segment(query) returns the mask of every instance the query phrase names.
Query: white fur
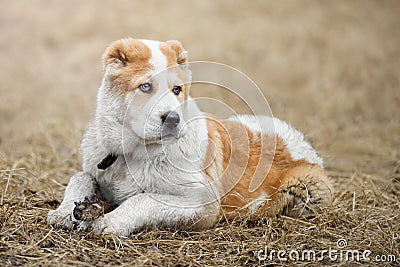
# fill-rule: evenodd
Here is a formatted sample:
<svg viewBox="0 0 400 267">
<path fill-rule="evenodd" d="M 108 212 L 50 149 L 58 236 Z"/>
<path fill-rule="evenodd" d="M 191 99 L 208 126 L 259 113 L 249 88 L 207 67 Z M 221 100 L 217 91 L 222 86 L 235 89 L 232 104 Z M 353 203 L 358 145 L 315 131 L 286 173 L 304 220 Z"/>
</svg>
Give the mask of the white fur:
<svg viewBox="0 0 400 267">
<path fill-rule="evenodd" d="M 165 56 L 161 51 L 159 48 L 159 41 L 147 40 L 142 39 L 141 41 L 149 47 L 151 51 L 152 55 L 150 59 L 150 63 L 153 65 L 155 73 L 156 72 L 158 72 L 163 71 L 167 69 L 167 60 Z"/>
<path fill-rule="evenodd" d="M 242 115 L 238 115 L 229 118 L 229 120 L 241 122 L 254 132 L 260 132 L 263 134 L 276 134 L 283 140 L 291 155 L 294 160 L 298 160 L 303 159 L 310 163 L 317 164 L 323 168 L 323 159 L 319 156 L 315 150 L 307 140 L 306 142 L 304 135 L 289 124 L 275 117 L 263 116 Z"/>
</svg>

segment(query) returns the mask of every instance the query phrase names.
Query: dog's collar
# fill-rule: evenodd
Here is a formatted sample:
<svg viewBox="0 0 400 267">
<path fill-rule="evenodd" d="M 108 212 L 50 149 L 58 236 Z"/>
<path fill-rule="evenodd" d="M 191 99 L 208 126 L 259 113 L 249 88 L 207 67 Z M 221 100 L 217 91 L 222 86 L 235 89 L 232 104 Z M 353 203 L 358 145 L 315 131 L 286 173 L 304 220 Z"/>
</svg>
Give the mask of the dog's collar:
<svg viewBox="0 0 400 267">
<path fill-rule="evenodd" d="M 107 169 L 109 167 L 115 162 L 118 157 L 118 155 L 113 155 L 115 154 L 109 153 L 105 158 L 101 160 L 101 162 L 97 164 L 97 168 L 103 170 Z"/>
</svg>

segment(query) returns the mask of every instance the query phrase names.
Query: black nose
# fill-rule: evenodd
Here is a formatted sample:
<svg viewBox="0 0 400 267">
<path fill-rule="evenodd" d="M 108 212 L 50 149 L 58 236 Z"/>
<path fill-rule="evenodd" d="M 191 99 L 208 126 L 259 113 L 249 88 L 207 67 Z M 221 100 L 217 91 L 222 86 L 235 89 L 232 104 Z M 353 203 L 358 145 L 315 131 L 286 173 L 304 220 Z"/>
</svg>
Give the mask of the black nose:
<svg viewBox="0 0 400 267">
<path fill-rule="evenodd" d="M 180 121 L 180 118 L 178 113 L 174 111 L 170 111 L 166 112 L 162 115 L 161 116 L 162 123 L 166 126 L 171 129 L 177 127 Z"/>
</svg>

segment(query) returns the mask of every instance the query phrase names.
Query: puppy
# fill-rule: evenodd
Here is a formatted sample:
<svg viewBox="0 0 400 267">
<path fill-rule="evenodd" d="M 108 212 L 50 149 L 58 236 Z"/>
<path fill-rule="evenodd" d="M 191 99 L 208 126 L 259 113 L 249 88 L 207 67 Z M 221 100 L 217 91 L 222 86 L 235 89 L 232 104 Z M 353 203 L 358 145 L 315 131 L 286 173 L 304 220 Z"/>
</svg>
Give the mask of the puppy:
<svg viewBox="0 0 400 267">
<path fill-rule="evenodd" d="M 191 75 L 186 52 L 178 41 L 163 42 L 128 38 L 116 41 L 109 46 L 103 55 L 104 77 L 98 92 L 95 116 L 84 135 L 81 145 L 83 160 L 83 171 L 76 174 L 71 178 L 65 192 L 65 196 L 59 207 L 48 214 L 48 223 L 69 229 L 77 225 L 79 230 L 92 230 L 95 234 L 108 233 L 124 236 L 148 227 L 175 227 L 201 230 L 212 227 L 220 218 L 233 219 L 281 214 L 292 216 L 314 213 L 331 202 L 332 190 L 321 159 L 300 132 L 281 120 L 265 116 L 240 115 L 222 120 L 203 113 L 189 94 Z M 96 194 L 117 207 L 113 210 L 91 221 L 79 221 L 73 217 L 74 203 Z"/>
</svg>

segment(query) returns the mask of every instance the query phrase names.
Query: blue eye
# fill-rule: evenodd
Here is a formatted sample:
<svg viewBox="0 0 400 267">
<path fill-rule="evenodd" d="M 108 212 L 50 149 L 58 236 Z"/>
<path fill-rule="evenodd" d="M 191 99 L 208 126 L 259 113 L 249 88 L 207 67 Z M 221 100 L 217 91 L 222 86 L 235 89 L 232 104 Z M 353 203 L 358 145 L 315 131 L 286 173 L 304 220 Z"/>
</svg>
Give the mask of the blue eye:
<svg viewBox="0 0 400 267">
<path fill-rule="evenodd" d="M 179 95 L 182 90 L 181 86 L 174 86 L 173 88 L 173 92 L 175 95 Z"/>
<path fill-rule="evenodd" d="M 152 90 L 152 85 L 149 83 L 143 83 L 145 84 L 140 84 L 138 88 L 143 92 L 146 93 L 150 93 Z"/>
</svg>

